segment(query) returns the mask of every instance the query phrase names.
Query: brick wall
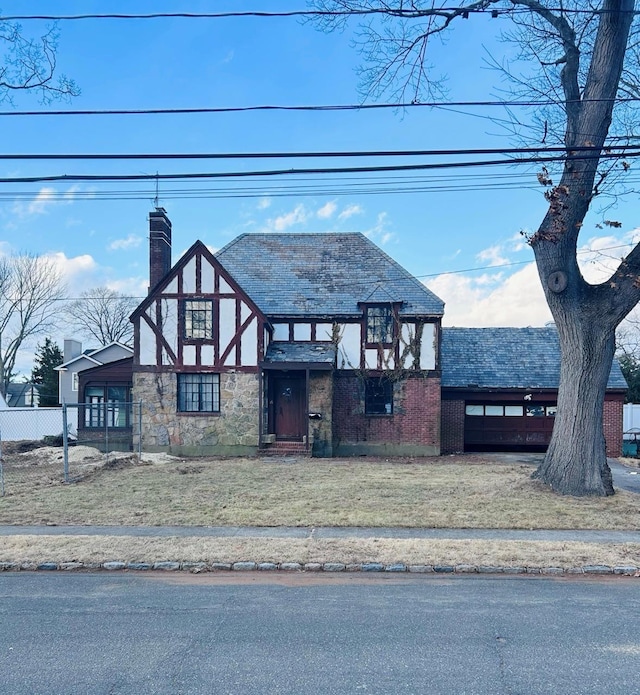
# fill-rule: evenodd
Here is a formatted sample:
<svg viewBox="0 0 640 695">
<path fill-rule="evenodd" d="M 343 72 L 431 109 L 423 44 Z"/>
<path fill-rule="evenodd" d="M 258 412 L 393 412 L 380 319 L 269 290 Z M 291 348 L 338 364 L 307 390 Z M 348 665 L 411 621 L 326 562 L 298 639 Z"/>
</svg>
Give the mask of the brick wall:
<svg viewBox="0 0 640 695">
<path fill-rule="evenodd" d="M 465 400 L 442 400 L 441 446 L 441 453 L 446 454 L 458 453 L 464 451 L 464 432 Z"/>
<path fill-rule="evenodd" d="M 439 377 L 410 376 L 393 384 L 394 415 L 364 415 L 364 380 L 357 375 L 336 371 L 334 385 L 333 415 L 334 453 L 340 455 L 374 454 L 387 455 L 438 455 L 440 451 L 440 381 Z"/>
<path fill-rule="evenodd" d="M 623 403 L 622 396 L 613 400 L 606 399 L 604 403 L 604 411 L 603 418 L 604 434 L 607 446 L 607 456 L 612 457 L 619 457 L 622 453 L 623 425 Z"/>
</svg>

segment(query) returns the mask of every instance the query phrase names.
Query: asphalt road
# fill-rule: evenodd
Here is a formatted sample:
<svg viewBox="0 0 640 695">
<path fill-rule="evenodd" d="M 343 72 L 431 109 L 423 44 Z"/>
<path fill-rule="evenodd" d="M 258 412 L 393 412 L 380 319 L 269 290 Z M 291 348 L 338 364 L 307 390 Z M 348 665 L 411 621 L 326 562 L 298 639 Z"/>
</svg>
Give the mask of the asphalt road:
<svg viewBox="0 0 640 695">
<path fill-rule="evenodd" d="M 640 691 L 640 596 L 638 579 L 556 579 L 540 577 L 480 577 L 264 575 L 146 575 L 7 573 L 0 575 L 0 692 L 15 695 L 97 695 L 293 693 L 333 694 L 424 693 L 467 695 L 543 693 L 626 694 Z"/>
</svg>

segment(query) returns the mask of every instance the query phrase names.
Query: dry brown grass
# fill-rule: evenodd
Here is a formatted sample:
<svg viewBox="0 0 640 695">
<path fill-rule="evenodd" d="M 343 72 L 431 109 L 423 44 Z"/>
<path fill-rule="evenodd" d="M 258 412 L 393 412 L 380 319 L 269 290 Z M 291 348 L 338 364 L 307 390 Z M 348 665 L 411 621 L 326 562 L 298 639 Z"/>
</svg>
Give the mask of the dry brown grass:
<svg viewBox="0 0 640 695">
<path fill-rule="evenodd" d="M 217 538 L 183 537 L 149 538 L 113 536 L 24 536 L 4 536 L 0 560 L 7 562 L 103 562 L 107 561 L 150 562 L 165 560 L 188 562 L 232 562 L 246 560 L 258 562 L 331 562 L 354 563 L 369 562 L 417 564 L 464 564 L 502 566 L 555 567 L 569 568 L 592 564 L 640 566 L 640 544 L 567 543 L 540 541 L 510 541 L 418 539 L 333 539 Z"/>
<path fill-rule="evenodd" d="M 193 525 L 310 526 L 365 526 L 545 529 L 640 529 L 640 496 L 621 492 L 610 498 L 562 498 L 530 478 L 532 467 L 524 464 L 500 464 L 484 456 L 471 456 L 391 461 L 368 459 L 333 460 L 297 459 L 287 462 L 264 459 L 193 460 L 152 460 L 133 466 L 130 461 L 119 468 L 107 467 L 90 473 L 83 481 L 66 486 L 48 476 L 48 467 L 38 483 L 6 488 L 8 494 L 0 500 L 0 524 Z"/>
</svg>

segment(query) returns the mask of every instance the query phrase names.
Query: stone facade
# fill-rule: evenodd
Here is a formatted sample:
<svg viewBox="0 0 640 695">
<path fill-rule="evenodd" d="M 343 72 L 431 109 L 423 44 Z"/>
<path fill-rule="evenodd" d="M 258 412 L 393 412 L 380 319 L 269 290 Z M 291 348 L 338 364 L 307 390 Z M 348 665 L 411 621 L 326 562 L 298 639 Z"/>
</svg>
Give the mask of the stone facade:
<svg viewBox="0 0 640 695">
<path fill-rule="evenodd" d="M 311 372 L 309 382 L 309 412 L 310 416 L 309 429 L 312 445 L 312 455 L 320 457 L 331 457 L 333 453 L 333 375 L 332 371 L 323 371 L 321 372 Z"/>
<path fill-rule="evenodd" d="M 177 455 L 253 455 L 258 449 L 259 386 L 258 373 L 220 373 L 220 414 L 183 413 L 177 411 L 177 378 L 174 372 L 135 372 L 133 378 L 134 398 L 143 402 L 142 421 L 142 447 L 144 451 L 162 451 Z"/>
</svg>

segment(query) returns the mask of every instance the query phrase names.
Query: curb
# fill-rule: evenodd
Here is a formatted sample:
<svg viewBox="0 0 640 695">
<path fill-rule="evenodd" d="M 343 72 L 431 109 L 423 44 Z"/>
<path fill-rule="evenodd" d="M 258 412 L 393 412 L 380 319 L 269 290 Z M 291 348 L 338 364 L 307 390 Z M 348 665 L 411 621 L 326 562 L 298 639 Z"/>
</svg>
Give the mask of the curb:
<svg viewBox="0 0 640 695">
<path fill-rule="evenodd" d="M 37 571 L 179 571 L 194 573 L 229 571 L 240 572 L 266 571 L 287 573 L 341 573 L 345 572 L 380 573 L 446 574 L 474 574 L 539 575 L 555 576 L 562 575 L 612 575 L 640 577 L 640 567 L 632 565 L 613 566 L 603 565 L 588 565 L 567 568 L 554 566 L 541 567 L 529 566 L 494 566 L 465 564 L 451 565 L 407 565 L 403 563 L 386 564 L 374 562 L 348 564 L 335 562 L 317 563 L 240 561 L 231 563 L 219 562 L 182 562 L 172 561 L 140 562 L 110 561 L 99 563 L 69 562 L 0 562 L 0 572 Z"/>
</svg>

